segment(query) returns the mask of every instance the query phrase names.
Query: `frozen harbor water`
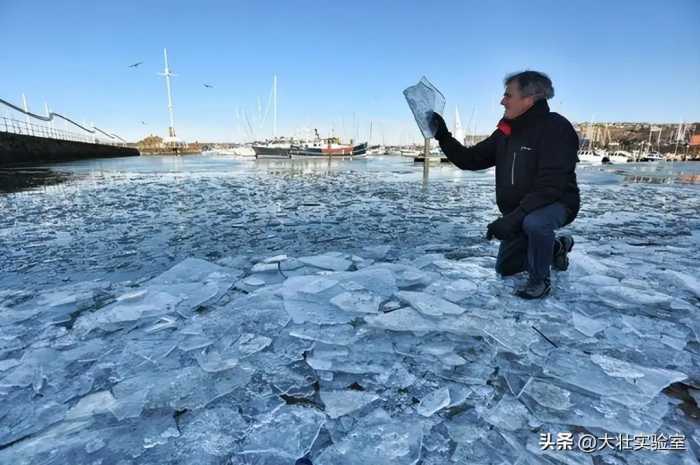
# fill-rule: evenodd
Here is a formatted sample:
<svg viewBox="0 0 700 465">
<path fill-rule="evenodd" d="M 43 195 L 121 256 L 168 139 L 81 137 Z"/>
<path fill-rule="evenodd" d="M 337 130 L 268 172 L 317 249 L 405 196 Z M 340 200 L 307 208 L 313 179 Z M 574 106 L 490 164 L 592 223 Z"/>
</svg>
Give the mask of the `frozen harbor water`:
<svg viewBox="0 0 700 465">
<path fill-rule="evenodd" d="M 583 209 L 570 229 L 577 239 L 569 272 L 554 274 L 554 295 L 540 302 L 525 302 L 511 295 L 520 278 L 499 279 L 492 268 L 497 244 L 483 240 L 484 226 L 496 216 L 492 173 L 463 173 L 450 166 L 433 167 L 425 185 L 421 168 L 391 156 L 352 162 L 255 163 L 223 158 L 185 157 L 79 162 L 58 167 L 74 176 L 59 185 L 0 195 L 0 463 L 207 464 L 291 464 L 304 454 L 320 465 L 399 464 L 697 464 L 700 451 L 700 281 L 697 264 L 700 253 L 699 186 L 693 183 L 698 169 L 689 164 L 581 168 Z M 542 447 L 542 436 L 568 432 L 578 435 L 683 436 L 685 450 L 622 450 L 607 446 L 593 452 Z"/>
</svg>

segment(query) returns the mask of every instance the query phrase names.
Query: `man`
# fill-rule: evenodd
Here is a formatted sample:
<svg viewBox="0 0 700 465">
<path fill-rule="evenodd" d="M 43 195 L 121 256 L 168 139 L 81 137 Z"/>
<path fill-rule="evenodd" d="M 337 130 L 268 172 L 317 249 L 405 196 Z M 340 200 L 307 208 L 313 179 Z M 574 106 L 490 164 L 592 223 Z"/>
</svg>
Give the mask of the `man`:
<svg viewBox="0 0 700 465">
<path fill-rule="evenodd" d="M 542 298 L 550 292 L 550 267 L 563 271 L 568 268 L 568 252 L 572 249 L 574 242 L 571 236 L 555 237 L 554 231 L 572 222 L 578 213 L 580 200 L 575 171 L 577 161 L 578 137 L 570 122 L 562 116 L 550 111 L 546 100 L 555 96 L 551 81 L 543 72 L 526 71 L 508 76 L 503 80 L 506 88 L 501 103 L 506 109 L 496 131 L 483 141 L 471 147 L 465 147 L 450 134 L 442 117 L 434 112 L 432 121 L 435 137 L 444 153 L 454 165 L 465 170 L 481 170 L 496 166 L 496 202 L 503 216 L 487 226 L 487 239 L 497 238 L 501 241 L 495 269 L 503 277 L 524 271 L 528 271 L 528 281 L 515 295 L 528 299 Z"/>
</svg>

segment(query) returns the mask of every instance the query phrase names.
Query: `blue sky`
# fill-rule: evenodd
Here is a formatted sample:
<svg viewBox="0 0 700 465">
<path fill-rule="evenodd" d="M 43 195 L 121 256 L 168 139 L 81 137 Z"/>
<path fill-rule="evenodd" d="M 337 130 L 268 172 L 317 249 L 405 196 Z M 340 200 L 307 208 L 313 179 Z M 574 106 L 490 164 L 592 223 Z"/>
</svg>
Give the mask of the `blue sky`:
<svg viewBox="0 0 700 465">
<path fill-rule="evenodd" d="M 0 98 L 18 103 L 25 92 L 31 110 L 42 111 L 46 100 L 53 110 L 113 131 L 132 141 L 151 133 L 166 135 L 168 120 L 164 79 L 156 74 L 163 70 L 163 47 L 167 47 L 172 71 L 176 130 L 186 139 L 229 141 L 251 137 L 238 116 L 246 113 L 254 126 L 259 118 L 257 99 L 265 111 L 275 72 L 278 77 L 278 134 L 291 134 L 303 126 L 365 139 L 372 120 L 374 142 L 409 143 L 420 136 L 401 92 L 424 75 L 445 93 L 449 124 L 457 104 L 464 125 L 476 125 L 477 133 L 489 133 L 502 113 L 499 104 L 504 74 L 523 69 L 543 70 L 554 80 L 556 95 L 549 105 L 572 120 L 678 122 L 682 119 L 700 121 L 700 0 L 645 1 L 552 1 L 356 1 L 352 2 L 296 1 L 67 1 L 0 0 Z M 259 138 L 271 134 L 271 115 L 264 127 L 255 129 Z M 137 69 L 127 65 L 143 60 Z"/>
</svg>

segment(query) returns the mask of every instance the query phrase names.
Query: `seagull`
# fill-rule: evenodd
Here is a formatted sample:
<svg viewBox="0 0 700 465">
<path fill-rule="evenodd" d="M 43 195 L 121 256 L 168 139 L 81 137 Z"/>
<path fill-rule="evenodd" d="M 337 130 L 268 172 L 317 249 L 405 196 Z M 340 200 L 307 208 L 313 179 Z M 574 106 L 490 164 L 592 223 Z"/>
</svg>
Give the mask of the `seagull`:
<svg viewBox="0 0 700 465">
<path fill-rule="evenodd" d="M 214 87 L 213 85 L 204 83 L 204 85 L 203 83 L 204 87 L 208 88 L 212 88 Z"/>
<path fill-rule="evenodd" d="M 138 62 L 128 66 L 130 68 L 135 68 L 142 64 L 144 62 L 142 61 L 140 62 Z"/>
</svg>

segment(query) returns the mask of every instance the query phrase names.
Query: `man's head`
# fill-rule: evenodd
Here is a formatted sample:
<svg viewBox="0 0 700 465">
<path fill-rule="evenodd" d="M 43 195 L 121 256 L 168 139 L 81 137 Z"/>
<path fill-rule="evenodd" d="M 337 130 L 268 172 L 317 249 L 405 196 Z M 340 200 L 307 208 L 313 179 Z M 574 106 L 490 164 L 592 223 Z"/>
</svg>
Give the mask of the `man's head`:
<svg viewBox="0 0 700 465">
<path fill-rule="evenodd" d="M 531 108 L 538 100 L 544 100 L 554 97 L 554 91 L 551 80 L 543 73 L 532 71 L 524 71 L 522 72 L 508 75 L 504 80 L 505 90 L 503 98 L 500 103 L 505 107 L 504 117 L 508 119 L 513 119 L 521 115 Z"/>
</svg>

